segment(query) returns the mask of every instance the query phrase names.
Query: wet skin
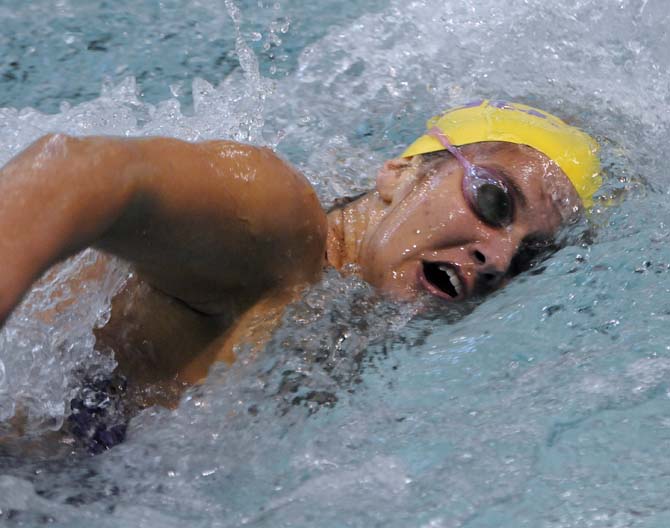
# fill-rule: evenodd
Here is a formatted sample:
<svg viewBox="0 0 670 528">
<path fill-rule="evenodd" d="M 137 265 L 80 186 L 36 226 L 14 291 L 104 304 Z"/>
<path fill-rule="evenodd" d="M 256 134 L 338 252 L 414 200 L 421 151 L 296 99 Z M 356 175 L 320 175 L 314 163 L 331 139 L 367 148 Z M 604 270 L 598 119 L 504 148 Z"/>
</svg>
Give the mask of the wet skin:
<svg viewBox="0 0 670 528">
<path fill-rule="evenodd" d="M 0 210 L 0 251 L 5 259 L 0 285 L 0 317 L 5 319 L 29 287 L 50 265 L 90 245 L 131 262 L 138 274 L 114 300 L 111 322 L 98 333 L 98 339 L 114 349 L 121 368 L 136 384 L 174 382 L 180 386 L 203 379 L 212 361 L 235 361 L 234 345 L 247 342 L 259 349 L 281 317 L 285 305 L 298 296 L 305 285 L 317 280 L 324 265 L 355 270 L 367 281 L 395 298 L 410 299 L 424 292 L 448 301 L 458 301 L 505 284 L 513 257 L 528 239 L 549 238 L 579 207 L 579 200 L 565 174 L 542 154 L 528 147 L 503 143 L 480 143 L 461 148 L 471 163 L 501 170 L 513 190 L 514 212 L 510 225 L 503 227 L 486 224 L 462 192 L 463 168 L 450 156 L 389 160 L 379 172 L 376 188 L 362 198 L 326 216 L 306 179 L 268 150 L 224 141 L 189 143 L 171 139 L 72 138 L 60 135 L 42 138 L 0 170 L 0 194 L 7 198 Z"/>
<path fill-rule="evenodd" d="M 551 239 L 562 224 L 579 210 L 579 199 L 565 174 L 543 155 L 529 147 L 505 143 L 483 143 L 462 147 L 463 154 L 474 164 L 496 170 L 505 180 L 513 198 L 513 212 L 511 224 L 503 227 L 489 224 L 478 215 L 476 207 L 465 196 L 462 188 L 463 168 L 449 153 L 416 166 L 405 160 L 394 160 L 387 163 L 378 176 L 377 189 L 343 211 L 330 213 L 329 248 L 347 254 L 346 244 L 331 242 L 338 237 L 349 236 L 348 256 L 338 259 L 331 258 L 339 266 L 349 263 L 357 264 L 363 278 L 381 290 L 399 298 L 410 299 L 423 291 L 448 301 L 461 301 L 477 293 L 484 293 L 500 287 L 509 277 L 512 260 L 526 243 Z M 451 285 L 446 291 L 430 279 L 437 273 L 444 273 Z M 434 271 L 428 277 L 426 270 Z"/>
</svg>

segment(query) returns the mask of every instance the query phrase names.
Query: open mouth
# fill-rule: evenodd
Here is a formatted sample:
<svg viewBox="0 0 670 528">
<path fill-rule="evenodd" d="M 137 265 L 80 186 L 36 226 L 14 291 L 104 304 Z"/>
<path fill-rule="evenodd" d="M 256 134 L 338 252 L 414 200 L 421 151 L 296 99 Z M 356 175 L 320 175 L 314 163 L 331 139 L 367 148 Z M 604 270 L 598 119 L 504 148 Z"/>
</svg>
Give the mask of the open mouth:
<svg viewBox="0 0 670 528">
<path fill-rule="evenodd" d="M 427 284 L 429 291 L 441 297 L 452 299 L 461 297 L 465 289 L 463 284 L 455 268 L 449 264 L 438 262 L 423 262 L 422 270 L 423 272 L 423 278 Z"/>
</svg>

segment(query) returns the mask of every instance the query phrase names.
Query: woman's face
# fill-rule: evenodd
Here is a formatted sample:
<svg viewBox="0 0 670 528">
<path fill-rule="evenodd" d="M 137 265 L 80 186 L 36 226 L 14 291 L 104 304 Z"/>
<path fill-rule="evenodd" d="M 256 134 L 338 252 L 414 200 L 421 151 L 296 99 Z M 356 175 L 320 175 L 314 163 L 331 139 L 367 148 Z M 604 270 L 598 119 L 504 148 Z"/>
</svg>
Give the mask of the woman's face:
<svg viewBox="0 0 670 528">
<path fill-rule="evenodd" d="M 371 223 L 363 238 L 358 261 L 364 279 L 382 290 L 402 298 L 411 298 L 423 291 L 446 300 L 463 300 L 477 293 L 483 293 L 500 287 L 510 275 L 514 257 L 527 243 L 551 239 L 556 233 L 564 220 L 579 209 L 579 198 L 562 170 L 541 153 L 527 146 L 497 142 L 472 144 L 461 148 L 463 155 L 474 165 L 486 168 L 502 179 L 509 192 L 511 204 L 476 201 L 476 195 L 463 192 L 464 169 L 452 156 L 444 155 L 423 163 L 417 168 L 403 168 L 416 171 L 410 177 L 412 184 L 407 186 L 408 176 L 397 177 L 389 184 L 383 170 L 378 179 L 378 187 L 404 181 L 406 186 L 385 202 L 376 221 Z M 481 203 L 488 203 L 489 212 L 509 209 L 510 215 L 502 226 L 491 222 L 491 214 L 482 214 Z M 500 198 L 499 193 L 493 193 L 494 201 Z"/>
</svg>

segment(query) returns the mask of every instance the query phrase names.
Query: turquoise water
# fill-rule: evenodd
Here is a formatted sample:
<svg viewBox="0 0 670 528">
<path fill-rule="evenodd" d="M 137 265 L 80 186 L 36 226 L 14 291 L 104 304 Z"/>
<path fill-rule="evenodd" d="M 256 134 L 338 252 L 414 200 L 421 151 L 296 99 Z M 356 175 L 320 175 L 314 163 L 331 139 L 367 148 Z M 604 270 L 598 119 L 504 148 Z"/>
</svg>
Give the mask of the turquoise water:
<svg viewBox="0 0 670 528">
<path fill-rule="evenodd" d="M 191 96 L 191 82 L 196 75 L 217 84 L 240 65 L 234 50 L 235 26 L 222 1 L 193 1 L 187 7 L 179 0 L 122 0 L 95 2 L 68 0 L 25 2 L 1 0 L 0 13 L 4 21 L 0 39 L 0 107 L 33 107 L 46 112 L 58 112 L 61 102 L 78 103 L 99 96 L 101 84 L 106 81 L 117 83 L 131 75 L 139 81 L 142 100 L 156 103 L 176 94 L 188 106 Z M 389 3 L 385 0 L 371 0 L 367 2 L 323 0 L 319 2 L 294 1 L 280 2 L 246 0 L 237 4 L 248 14 L 244 30 L 250 46 L 259 54 L 263 74 L 278 80 L 294 70 L 301 50 L 324 35 L 331 26 L 354 20 L 363 13 L 380 9 Z"/>
<path fill-rule="evenodd" d="M 171 3 L 136 3 L 124 13 L 111 4 L 39 3 L 10 10 L 8 29 L 24 43 L 40 33 L 35 70 L 24 83 L 4 77 L 0 118 L 0 161 L 43 132 L 57 129 L 74 133 L 167 134 L 185 138 L 232 137 L 270 144 L 306 172 L 325 201 L 369 187 L 380 161 L 399 152 L 426 118 L 443 106 L 485 96 L 522 100 L 554 111 L 600 138 L 608 178 L 600 204 L 591 215 L 592 234 L 569 233 L 567 246 L 537 268 L 463 314 L 432 304 L 407 306 L 383 302 L 365 284 L 330 273 L 292 308 L 259 363 L 214 368 L 206 384 L 189 394 L 175 411 L 151 409 L 132 420 L 127 442 L 99 456 L 19 457 L 0 451 L 0 521 L 8 526 L 214 526 L 562 527 L 665 527 L 670 525 L 668 490 L 670 431 L 670 272 L 667 140 L 670 62 L 667 8 L 657 0 L 562 1 L 553 6 L 537 1 L 389 2 L 194 2 L 188 10 Z M 0 335 L 0 416 L 10 417 L 17 402 L 28 406 L 34 432 L 58 426 L 78 381 L 77 366 L 101 372 L 113 368 L 95 349 L 91 328 L 106 318 L 109 298 L 128 272 L 119 264 L 51 327 L 40 327 L 26 304 Z M 33 307 L 68 294 L 57 276 L 32 294 Z M 87 49 L 105 23 L 114 29 L 105 50 Z M 66 23 L 81 28 L 72 44 L 62 43 Z M 68 263 L 62 275 L 96 257 L 88 253 Z"/>
</svg>

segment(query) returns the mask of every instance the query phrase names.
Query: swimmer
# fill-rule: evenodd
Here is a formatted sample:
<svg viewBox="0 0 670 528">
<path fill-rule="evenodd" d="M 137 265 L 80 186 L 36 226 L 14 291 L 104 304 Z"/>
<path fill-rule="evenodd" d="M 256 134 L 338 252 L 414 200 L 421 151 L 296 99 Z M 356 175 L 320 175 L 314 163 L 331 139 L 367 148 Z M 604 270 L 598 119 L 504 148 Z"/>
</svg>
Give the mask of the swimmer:
<svg viewBox="0 0 670 528">
<path fill-rule="evenodd" d="M 600 183 L 597 143 L 589 136 L 546 112 L 521 104 L 484 100 L 453 109 L 429 121 L 427 130 L 399 157 L 386 162 L 378 173 L 375 189 L 326 215 L 306 178 L 268 149 L 226 141 L 188 142 L 166 138 L 71 137 L 56 133 L 39 139 L 0 169 L 0 253 L 4 257 L 0 285 L 0 317 L 4 321 L 34 282 L 53 264 L 88 246 L 128 261 L 136 272 L 113 302 L 111 322 L 96 332 L 99 343 L 112 349 L 129 387 L 169 385 L 177 389 L 142 393 L 143 404 L 170 403 L 165 395 L 204 378 L 213 361 L 235 361 L 234 344 L 247 343 L 259 347 L 269 336 L 286 306 L 309 284 L 318 280 L 325 266 L 354 271 L 380 291 L 401 300 L 429 294 L 445 302 L 459 302 L 500 288 L 522 268 L 531 251 L 549 244 L 561 226 L 574 220 L 590 202 Z"/>
</svg>

